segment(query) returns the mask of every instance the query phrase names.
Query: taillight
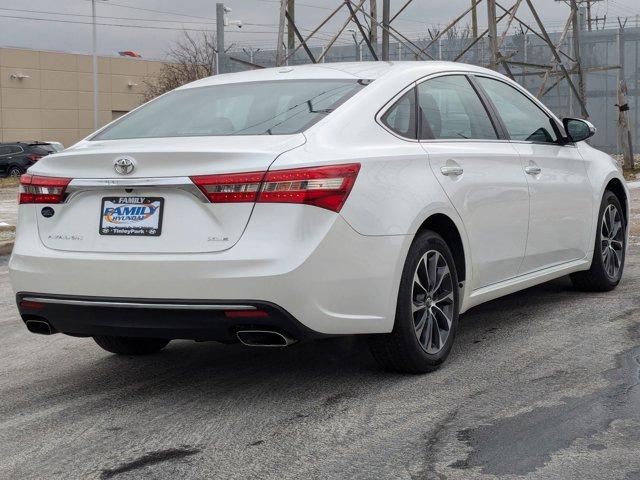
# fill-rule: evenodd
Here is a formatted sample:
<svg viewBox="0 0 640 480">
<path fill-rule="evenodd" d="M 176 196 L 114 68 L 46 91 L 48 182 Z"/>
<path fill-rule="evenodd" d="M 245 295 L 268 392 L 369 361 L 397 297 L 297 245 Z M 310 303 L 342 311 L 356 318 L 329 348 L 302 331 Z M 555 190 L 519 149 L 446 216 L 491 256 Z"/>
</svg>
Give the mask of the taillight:
<svg viewBox="0 0 640 480">
<path fill-rule="evenodd" d="M 21 175 L 20 183 L 19 204 L 40 203 L 48 203 L 53 204 L 62 202 L 64 196 L 65 190 L 71 179 L 67 178 L 49 177 L 40 176 L 28 174 Z"/>
<path fill-rule="evenodd" d="M 274 171 L 200 176 L 190 177 L 193 181 L 212 203 L 256 202 L 263 203 L 294 203 L 311 205 L 339 212 L 351 191 L 360 168 L 360 164 L 351 164 L 291 169 Z"/>
<path fill-rule="evenodd" d="M 211 202 L 216 203 L 255 202 L 261 181 L 265 172 L 249 172 L 251 173 L 210 175 L 190 177 L 194 183 L 207 197 Z"/>
<path fill-rule="evenodd" d="M 42 157 L 43 156 L 34 154 L 30 154 L 25 157 L 28 161 L 35 162 L 42 158 Z"/>
<path fill-rule="evenodd" d="M 292 169 L 267 172 L 260 190 L 258 202 L 298 203 L 316 206 L 339 212 L 347 198 L 353 186 L 360 167 L 359 163 L 333 166 Z"/>
</svg>

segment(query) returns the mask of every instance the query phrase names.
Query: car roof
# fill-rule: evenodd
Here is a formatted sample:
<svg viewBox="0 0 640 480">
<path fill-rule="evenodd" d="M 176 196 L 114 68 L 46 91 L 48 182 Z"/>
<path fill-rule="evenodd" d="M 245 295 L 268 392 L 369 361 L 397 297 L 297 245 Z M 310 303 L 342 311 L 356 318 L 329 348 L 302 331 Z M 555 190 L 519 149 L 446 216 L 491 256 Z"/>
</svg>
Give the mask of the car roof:
<svg viewBox="0 0 640 480">
<path fill-rule="evenodd" d="M 11 142 L 0 142 L 0 146 L 8 146 L 13 145 L 24 146 L 22 145 L 31 146 L 50 146 L 52 145 L 48 142 L 36 141 L 15 141 Z"/>
<path fill-rule="evenodd" d="M 494 71 L 468 64 L 442 61 L 400 61 L 394 62 L 370 61 L 368 62 L 347 62 L 312 64 L 268 68 L 218 75 L 204 78 L 180 87 L 180 89 L 193 88 L 212 85 L 279 80 L 324 79 L 366 79 L 375 80 L 392 72 L 397 74 L 414 70 L 419 70 L 422 75 L 451 71 L 462 71 L 491 73 L 493 75 L 500 75 Z"/>
</svg>

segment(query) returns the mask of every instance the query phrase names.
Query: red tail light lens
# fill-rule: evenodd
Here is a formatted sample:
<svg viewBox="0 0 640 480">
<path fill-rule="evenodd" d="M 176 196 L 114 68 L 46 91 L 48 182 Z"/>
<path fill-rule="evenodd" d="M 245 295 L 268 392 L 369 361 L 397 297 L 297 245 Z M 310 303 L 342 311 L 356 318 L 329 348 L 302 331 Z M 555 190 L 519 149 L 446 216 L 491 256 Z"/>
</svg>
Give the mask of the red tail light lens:
<svg viewBox="0 0 640 480">
<path fill-rule="evenodd" d="M 347 164 L 341 165 L 283 170 L 267 172 L 261 187 L 258 202 L 297 203 L 317 206 L 339 212 L 344 204 L 354 184 L 361 164 Z"/>
<path fill-rule="evenodd" d="M 211 175 L 199 176 L 190 177 L 194 183 L 207 197 L 211 202 L 216 203 L 255 202 L 261 181 L 264 176 L 264 172 L 252 172 L 248 173 Z"/>
<path fill-rule="evenodd" d="M 40 203 L 48 203 L 50 204 L 61 203 L 64 197 L 65 190 L 71 179 L 67 178 L 49 177 L 37 176 L 29 174 L 25 174 L 21 176 L 20 183 L 19 204 Z"/>
<path fill-rule="evenodd" d="M 257 202 L 266 203 L 295 203 L 312 205 L 339 212 L 351 191 L 360 168 L 359 163 L 341 165 L 291 169 L 265 172 L 196 176 L 190 178 L 207 197 L 213 203 Z"/>
<path fill-rule="evenodd" d="M 24 308 L 33 309 L 40 309 L 44 308 L 45 305 L 43 303 L 26 300 L 22 300 L 19 305 Z"/>
<path fill-rule="evenodd" d="M 35 162 L 42 158 L 42 156 L 34 154 L 30 154 L 26 156 L 26 159 L 32 162 Z"/>
</svg>

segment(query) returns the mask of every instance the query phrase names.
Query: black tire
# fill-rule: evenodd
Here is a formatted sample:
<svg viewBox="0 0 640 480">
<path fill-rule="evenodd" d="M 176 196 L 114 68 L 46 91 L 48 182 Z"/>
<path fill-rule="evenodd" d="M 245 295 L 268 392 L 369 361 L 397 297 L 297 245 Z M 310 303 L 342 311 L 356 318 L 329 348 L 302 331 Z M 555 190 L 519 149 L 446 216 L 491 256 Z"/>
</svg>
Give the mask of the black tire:
<svg viewBox="0 0 640 480">
<path fill-rule="evenodd" d="M 592 291 L 603 292 L 613 290 L 619 283 L 623 272 L 625 259 L 626 247 L 626 226 L 624 218 L 625 213 L 616 195 L 609 191 L 605 191 L 600 207 L 597 226 L 593 256 L 590 270 L 570 274 L 570 277 L 573 284 L 577 289 L 584 291 Z M 603 217 L 609 206 L 613 206 L 620 215 L 622 246 L 619 254 L 621 259 L 619 268 L 613 276 L 607 273 L 603 252 L 607 247 L 602 244 L 607 242 L 602 239 L 603 229 Z"/>
<path fill-rule="evenodd" d="M 100 347 L 109 352 L 124 355 L 145 355 L 155 353 L 163 349 L 170 341 L 165 339 L 145 338 L 128 337 L 106 336 L 94 336 L 94 340 Z"/>
<path fill-rule="evenodd" d="M 15 178 L 19 178 L 25 171 L 20 167 L 19 166 L 13 165 L 7 170 L 7 177 Z"/>
<path fill-rule="evenodd" d="M 459 297 L 458 278 L 452 253 L 443 238 L 435 232 L 427 230 L 419 234 L 415 239 L 409 251 L 402 274 L 398 296 L 395 321 L 393 330 L 390 334 L 371 335 L 368 339 L 370 349 L 375 359 L 382 367 L 395 372 L 420 374 L 434 371 L 441 366 L 451 351 L 458 323 Z M 418 275 L 418 265 L 426 254 L 433 251 L 438 252 L 448 265 L 451 283 L 450 288 L 451 303 L 445 307 L 450 311 L 451 323 L 447 337 L 439 351 L 430 354 L 422 344 L 416 331 L 416 320 L 421 316 L 419 312 L 412 312 L 414 304 L 414 274 Z M 427 292 L 428 298 L 427 302 L 431 302 L 431 294 Z M 431 311 L 431 306 L 424 311 Z"/>
</svg>

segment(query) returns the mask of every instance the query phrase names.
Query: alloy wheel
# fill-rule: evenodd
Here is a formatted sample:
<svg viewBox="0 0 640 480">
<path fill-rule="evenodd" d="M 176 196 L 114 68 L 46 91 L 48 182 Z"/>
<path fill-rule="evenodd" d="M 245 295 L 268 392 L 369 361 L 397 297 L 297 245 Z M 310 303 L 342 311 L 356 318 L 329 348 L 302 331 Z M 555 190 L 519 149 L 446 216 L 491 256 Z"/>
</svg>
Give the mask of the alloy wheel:
<svg viewBox="0 0 640 480">
<path fill-rule="evenodd" d="M 600 235 L 602 258 L 605 272 L 610 279 L 617 279 L 622 266 L 624 247 L 624 230 L 622 227 L 622 219 L 620 213 L 614 204 L 609 204 L 603 214 Z"/>
<path fill-rule="evenodd" d="M 414 273 L 412 290 L 411 307 L 415 334 L 421 347 L 429 354 L 437 354 L 444 346 L 449 336 L 453 320 L 455 301 L 451 271 L 445 257 L 439 252 L 435 250 L 429 250 L 421 258 Z"/>
</svg>

